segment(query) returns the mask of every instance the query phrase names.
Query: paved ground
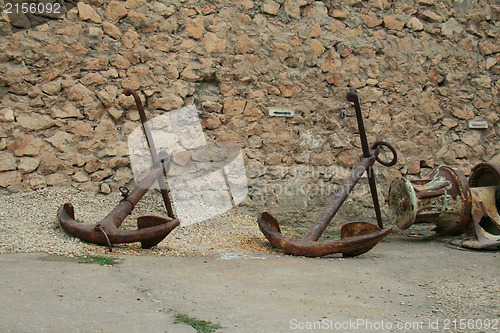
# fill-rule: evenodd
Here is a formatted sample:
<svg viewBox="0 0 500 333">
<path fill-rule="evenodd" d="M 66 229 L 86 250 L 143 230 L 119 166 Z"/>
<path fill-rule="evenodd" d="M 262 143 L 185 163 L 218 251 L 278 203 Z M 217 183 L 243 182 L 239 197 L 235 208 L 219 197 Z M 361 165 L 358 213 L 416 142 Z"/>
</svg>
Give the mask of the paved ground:
<svg viewBox="0 0 500 333">
<path fill-rule="evenodd" d="M 2 298 L 0 305 L 0 332 L 196 332 L 192 327 L 182 324 L 174 324 L 174 313 L 181 313 L 222 325 L 218 332 L 288 332 L 303 331 L 316 325 L 317 331 L 374 331 L 379 327 L 384 332 L 442 332 L 448 326 L 450 332 L 496 332 L 491 324 L 500 317 L 499 284 L 500 253 L 496 252 L 478 252 L 458 250 L 432 238 L 420 240 L 392 236 L 369 252 L 357 258 L 302 258 L 264 254 L 216 257 L 120 256 L 122 263 L 112 266 L 79 263 L 79 259 L 41 254 L 0 254 L 0 291 Z M 477 326 L 481 323 L 483 330 L 460 329 L 454 319 L 474 319 Z M 487 321 L 491 322 L 490 329 L 485 329 Z"/>
</svg>

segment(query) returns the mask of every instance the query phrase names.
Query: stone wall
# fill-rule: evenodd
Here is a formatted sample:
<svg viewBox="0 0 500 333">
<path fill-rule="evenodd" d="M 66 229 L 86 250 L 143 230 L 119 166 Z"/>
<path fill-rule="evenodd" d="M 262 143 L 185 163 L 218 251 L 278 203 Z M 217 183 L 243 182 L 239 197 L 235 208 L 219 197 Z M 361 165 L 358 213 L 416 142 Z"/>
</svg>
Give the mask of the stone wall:
<svg viewBox="0 0 500 333">
<path fill-rule="evenodd" d="M 267 209 L 285 222 L 310 222 L 349 174 L 361 153 L 354 112 L 345 98 L 349 85 L 357 88 L 360 95 L 369 141 L 386 140 L 396 146 L 400 161 L 392 168 L 376 167 L 380 196 L 384 200 L 391 180 L 401 174 L 417 177 L 426 176 L 434 166 L 445 164 L 456 166 L 468 174 L 475 163 L 490 160 L 500 154 L 499 130 L 500 48 L 499 24 L 500 6 L 481 0 L 351 0 L 329 1 L 297 0 L 226 0 L 212 1 L 196 0 L 126 1 L 88 0 L 67 7 L 67 14 L 31 24 L 27 18 L 1 13 L 0 22 L 0 194 L 27 191 L 52 186 L 73 186 L 85 191 L 108 193 L 133 182 L 126 136 L 140 124 L 133 99 L 120 93 L 124 87 L 140 91 L 150 118 L 192 103 L 198 107 L 206 136 L 218 142 L 230 141 L 238 144 L 244 153 L 250 194 L 244 204 L 251 212 Z M 374 219 L 366 182 L 362 180 L 339 214 L 340 219 Z M 294 111 L 293 117 L 269 116 L 269 108 L 280 108 Z"/>
</svg>

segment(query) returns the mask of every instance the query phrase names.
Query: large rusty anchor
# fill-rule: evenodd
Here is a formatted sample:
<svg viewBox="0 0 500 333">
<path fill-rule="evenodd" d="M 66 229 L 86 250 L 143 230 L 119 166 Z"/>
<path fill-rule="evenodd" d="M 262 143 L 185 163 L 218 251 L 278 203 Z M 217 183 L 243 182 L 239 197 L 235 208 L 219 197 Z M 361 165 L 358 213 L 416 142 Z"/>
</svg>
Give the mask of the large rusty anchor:
<svg viewBox="0 0 500 333">
<path fill-rule="evenodd" d="M 355 89 L 351 89 L 347 96 L 348 101 L 354 103 L 361 142 L 363 154 L 359 163 L 347 181 L 335 195 L 302 239 L 292 239 L 282 234 L 277 219 L 267 212 L 259 213 L 258 220 L 259 228 L 272 245 L 279 248 L 285 253 L 298 256 L 315 257 L 341 252 L 343 256 L 350 257 L 359 255 L 368 251 L 391 232 L 393 228 L 384 228 L 382 221 L 375 180 L 372 166 L 376 161 L 386 166 L 393 166 L 397 161 L 397 155 L 395 149 L 388 143 L 379 140 L 369 147 L 363 122 L 359 99 Z M 341 239 L 330 241 L 317 242 L 318 240 L 365 171 L 367 174 L 378 226 L 367 222 L 350 222 L 341 226 Z M 393 157 L 390 162 L 385 162 L 378 157 L 382 146 L 389 148 Z"/>
<path fill-rule="evenodd" d="M 72 203 L 65 203 L 59 208 L 57 216 L 61 226 L 67 233 L 88 242 L 105 245 L 112 251 L 111 244 L 121 243 L 140 242 L 143 248 L 151 248 L 163 240 L 173 229 L 179 225 L 179 220 L 175 218 L 163 175 L 170 169 L 170 161 L 168 157 L 162 158 L 158 155 L 142 104 L 139 96 L 136 92 L 126 88 L 124 94 L 128 96 L 132 95 L 135 100 L 153 164 L 150 171 L 146 175 L 130 192 L 125 188 L 119 188 L 124 198 L 118 204 L 101 222 L 94 225 L 84 225 L 75 221 L 74 209 Z M 159 185 L 161 194 L 168 214 L 169 219 L 156 216 L 142 216 L 137 219 L 138 230 L 118 230 L 122 223 L 149 189 L 157 180 Z"/>
</svg>

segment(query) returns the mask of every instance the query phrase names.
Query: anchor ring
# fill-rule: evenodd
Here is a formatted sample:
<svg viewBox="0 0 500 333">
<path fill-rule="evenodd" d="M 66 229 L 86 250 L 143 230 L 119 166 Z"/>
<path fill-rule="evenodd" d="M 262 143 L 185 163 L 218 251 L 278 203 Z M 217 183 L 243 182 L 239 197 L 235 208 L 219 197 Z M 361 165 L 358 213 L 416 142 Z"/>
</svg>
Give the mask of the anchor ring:
<svg viewBox="0 0 500 333">
<path fill-rule="evenodd" d="M 120 191 L 122 196 L 126 199 L 130 192 L 130 191 L 127 187 L 123 186 L 120 186 L 119 188 L 119 192 Z"/>
<path fill-rule="evenodd" d="M 390 144 L 384 141 L 377 141 L 372 145 L 372 149 L 376 149 L 380 146 L 384 146 L 388 148 L 391 152 L 393 157 L 391 161 L 389 162 L 384 161 L 379 158 L 377 154 L 376 158 L 376 162 L 377 161 L 381 164 L 388 167 L 395 165 L 397 161 L 397 154 L 395 148 Z"/>
</svg>

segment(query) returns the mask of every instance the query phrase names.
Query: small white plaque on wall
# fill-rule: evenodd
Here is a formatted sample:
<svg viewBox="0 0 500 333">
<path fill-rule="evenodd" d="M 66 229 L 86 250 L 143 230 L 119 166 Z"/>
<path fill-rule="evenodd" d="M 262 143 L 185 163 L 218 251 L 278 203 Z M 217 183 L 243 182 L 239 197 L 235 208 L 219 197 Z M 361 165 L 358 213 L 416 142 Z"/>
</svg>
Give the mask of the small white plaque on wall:
<svg viewBox="0 0 500 333">
<path fill-rule="evenodd" d="M 269 116 L 273 116 L 288 117 L 293 117 L 294 115 L 294 111 L 289 109 L 279 108 L 269 108 Z"/>
<path fill-rule="evenodd" d="M 486 129 L 488 128 L 488 124 L 487 121 L 481 120 L 470 120 L 468 123 L 468 128 L 471 129 Z"/>
</svg>

